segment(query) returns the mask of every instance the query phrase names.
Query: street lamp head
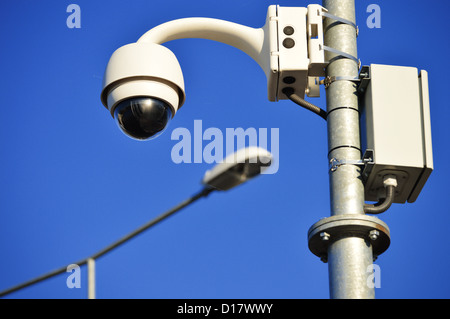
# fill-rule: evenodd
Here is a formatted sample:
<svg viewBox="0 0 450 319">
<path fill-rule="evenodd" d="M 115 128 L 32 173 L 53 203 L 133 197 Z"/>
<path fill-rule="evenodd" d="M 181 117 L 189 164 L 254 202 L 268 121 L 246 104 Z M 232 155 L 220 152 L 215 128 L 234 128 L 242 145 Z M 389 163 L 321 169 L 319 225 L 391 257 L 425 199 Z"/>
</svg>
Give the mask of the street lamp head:
<svg viewBox="0 0 450 319">
<path fill-rule="evenodd" d="M 273 160 L 272 154 L 268 151 L 260 147 L 253 146 L 241 149 L 234 153 L 229 155 L 221 162 L 205 173 L 202 183 L 207 186 L 217 190 L 228 190 L 245 182 L 259 175 L 269 168 Z"/>
<path fill-rule="evenodd" d="M 133 139 L 146 140 L 154 138 L 162 133 L 171 119 L 182 105 L 185 99 L 184 82 L 181 68 L 174 54 L 164 46 L 152 43 L 133 43 L 121 47 L 113 53 L 106 68 L 101 97 L 102 102 L 108 109 L 122 131 Z"/>
</svg>

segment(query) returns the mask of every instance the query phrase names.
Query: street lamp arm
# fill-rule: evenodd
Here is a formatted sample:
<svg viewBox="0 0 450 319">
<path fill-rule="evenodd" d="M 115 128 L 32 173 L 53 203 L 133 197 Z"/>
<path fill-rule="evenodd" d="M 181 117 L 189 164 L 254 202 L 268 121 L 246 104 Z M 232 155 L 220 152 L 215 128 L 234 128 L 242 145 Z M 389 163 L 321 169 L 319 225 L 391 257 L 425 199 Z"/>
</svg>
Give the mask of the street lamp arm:
<svg viewBox="0 0 450 319">
<path fill-rule="evenodd" d="M 269 38 L 267 30 L 268 24 L 261 28 L 253 28 L 224 20 L 209 18 L 182 18 L 184 19 L 173 20 L 159 25 L 148 31 L 139 38 L 138 43 L 148 42 L 158 44 L 162 44 L 173 40 L 189 38 L 196 38 L 212 40 L 230 45 L 244 52 L 257 62 L 266 73 L 269 67 L 269 60 L 268 56 L 269 44 L 268 45 Z"/>
<path fill-rule="evenodd" d="M 132 232 L 118 240 L 96 253 L 87 258 L 81 260 L 75 263 L 75 265 L 80 266 L 87 264 L 90 260 L 94 260 L 99 258 L 116 248 L 162 221 L 201 198 L 206 197 L 215 190 L 207 186 L 197 193 L 171 209 L 148 222 Z M 45 274 L 0 292 L 0 298 L 12 293 L 63 273 L 67 272 L 67 265 Z"/>
</svg>

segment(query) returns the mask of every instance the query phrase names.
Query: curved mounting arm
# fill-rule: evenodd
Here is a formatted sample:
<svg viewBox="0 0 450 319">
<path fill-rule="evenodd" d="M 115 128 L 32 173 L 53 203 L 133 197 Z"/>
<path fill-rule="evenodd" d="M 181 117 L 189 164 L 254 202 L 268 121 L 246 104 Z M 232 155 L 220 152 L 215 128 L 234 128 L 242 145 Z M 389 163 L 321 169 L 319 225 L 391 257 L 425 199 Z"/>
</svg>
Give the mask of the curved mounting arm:
<svg viewBox="0 0 450 319">
<path fill-rule="evenodd" d="M 283 92 L 283 88 L 290 87 L 302 98 L 306 93 L 310 96 L 319 96 L 319 86 L 315 78 L 324 74 L 325 63 L 323 46 L 322 15 L 323 8 L 319 5 L 310 5 L 306 8 L 300 7 L 281 7 L 277 5 L 272 5 L 268 7 L 265 26 L 258 29 L 222 20 L 209 18 L 187 18 L 170 21 L 153 28 L 140 37 L 137 42 L 160 44 L 177 39 L 192 38 L 199 38 L 212 40 L 230 45 L 239 49 L 247 54 L 260 65 L 267 77 L 268 91 L 268 100 L 275 101 L 288 98 Z"/>
<path fill-rule="evenodd" d="M 185 18 L 167 22 L 156 27 L 148 31 L 139 38 L 138 42 L 151 42 L 157 44 L 162 44 L 169 41 L 187 38 L 197 38 L 213 40 L 230 45 L 239 49 L 247 54 L 257 62 L 266 73 L 269 68 L 269 47 L 267 42 L 268 36 L 265 27 L 257 29 L 234 23 L 222 20 L 209 18 Z"/>
</svg>

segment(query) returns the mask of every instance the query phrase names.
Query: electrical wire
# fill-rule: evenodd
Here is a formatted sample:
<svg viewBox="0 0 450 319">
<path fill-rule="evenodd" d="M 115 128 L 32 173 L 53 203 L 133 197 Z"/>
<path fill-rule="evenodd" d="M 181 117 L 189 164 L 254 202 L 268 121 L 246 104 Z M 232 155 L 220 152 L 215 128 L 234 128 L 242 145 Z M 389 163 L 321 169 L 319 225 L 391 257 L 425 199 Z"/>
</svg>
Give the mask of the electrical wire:
<svg viewBox="0 0 450 319">
<path fill-rule="evenodd" d="M 368 214 L 380 214 L 386 212 L 390 207 L 394 201 L 395 190 L 394 186 L 388 185 L 390 186 L 386 186 L 386 198 L 382 199 L 377 203 L 373 204 L 364 204 L 364 212 Z M 327 120 L 327 112 L 319 107 L 308 102 L 296 94 L 294 88 L 286 87 L 282 91 L 291 101 L 320 116 L 325 120 Z"/>
<path fill-rule="evenodd" d="M 111 251 L 150 228 L 194 202 L 203 197 L 207 197 L 211 192 L 215 190 L 214 188 L 206 187 L 199 192 L 181 203 L 138 228 L 132 232 L 113 243 L 96 253 L 87 258 L 81 260 L 75 263 L 76 265 L 81 266 L 87 264 L 88 260 L 91 259 L 95 260 Z M 67 272 L 67 266 L 65 266 L 35 278 L 0 292 L 0 297 L 3 297 L 9 294 L 47 279 L 63 273 Z"/>
<path fill-rule="evenodd" d="M 389 186 L 386 186 L 386 197 L 385 199 L 381 199 L 378 203 L 374 204 L 365 204 L 364 207 L 364 212 L 368 214 L 379 214 L 383 213 L 388 210 L 394 201 L 395 189 L 395 187 L 391 185 L 387 185 Z"/>
<path fill-rule="evenodd" d="M 326 122 L 327 118 L 327 112 L 319 107 L 305 100 L 296 94 L 295 95 L 295 91 L 293 88 L 287 87 L 282 90 L 282 91 L 290 100 L 308 110 L 318 115 L 324 119 Z"/>
</svg>

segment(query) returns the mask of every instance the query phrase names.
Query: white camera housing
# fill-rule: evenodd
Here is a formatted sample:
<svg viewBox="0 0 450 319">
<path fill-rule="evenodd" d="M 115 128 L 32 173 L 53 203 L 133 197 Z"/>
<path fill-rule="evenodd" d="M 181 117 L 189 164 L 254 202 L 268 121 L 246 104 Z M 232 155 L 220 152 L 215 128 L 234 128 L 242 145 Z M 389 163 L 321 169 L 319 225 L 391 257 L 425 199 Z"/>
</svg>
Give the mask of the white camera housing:
<svg viewBox="0 0 450 319">
<path fill-rule="evenodd" d="M 165 102 L 172 108 L 172 118 L 185 101 L 184 81 L 182 72 L 178 61 L 173 52 L 161 45 L 152 43 L 132 43 L 121 47 L 114 52 L 110 59 L 105 72 L 101 97 L 102 102 L 108 109 L 113 117 L 115 107 L 124 100 L 136 97 L 149 97 L 156 98 Z"/>
<path fill-rule="evenodd" d="M 172 118 L 185 101 L 184 81 L 180 66 L 174 54 L 161 44 L 172 40 L 188 38 L 201 38 L 221 42 L 237 48 L 249 55 L 263 70 L 267 78 L 267 96 L 270 101 L 277 101 L 289 98 L 282 92 L 286 88 L 290 88 L 301 97 L 305 96 L 316 97 L 320 95 L 318 76 L 324 76 L 324 69 L 327 63 L 324 59 L 323 32 L 322 24 L 324 8 L 319 5 L 310 5 L 306 8 L 298 7 L 282 7 L 272 4 L 268 9 L 265 26 L 258 28 L 253 28 L 222 20 L 207 18 L 189 18 L 174 20 L 160 25 L 144 33 L 136 43 L 125 45 L 114 52 L 106 68 L 101 96 L 102 102 L 116 120 L 124 133 L 131 137 L 143 140 L 162 132 L 167 123 L 167 118 L 163 114 L 170 113 Z M 120 120 L 115 117 L 115 108 L 120 111 Z"/>
</svg>

